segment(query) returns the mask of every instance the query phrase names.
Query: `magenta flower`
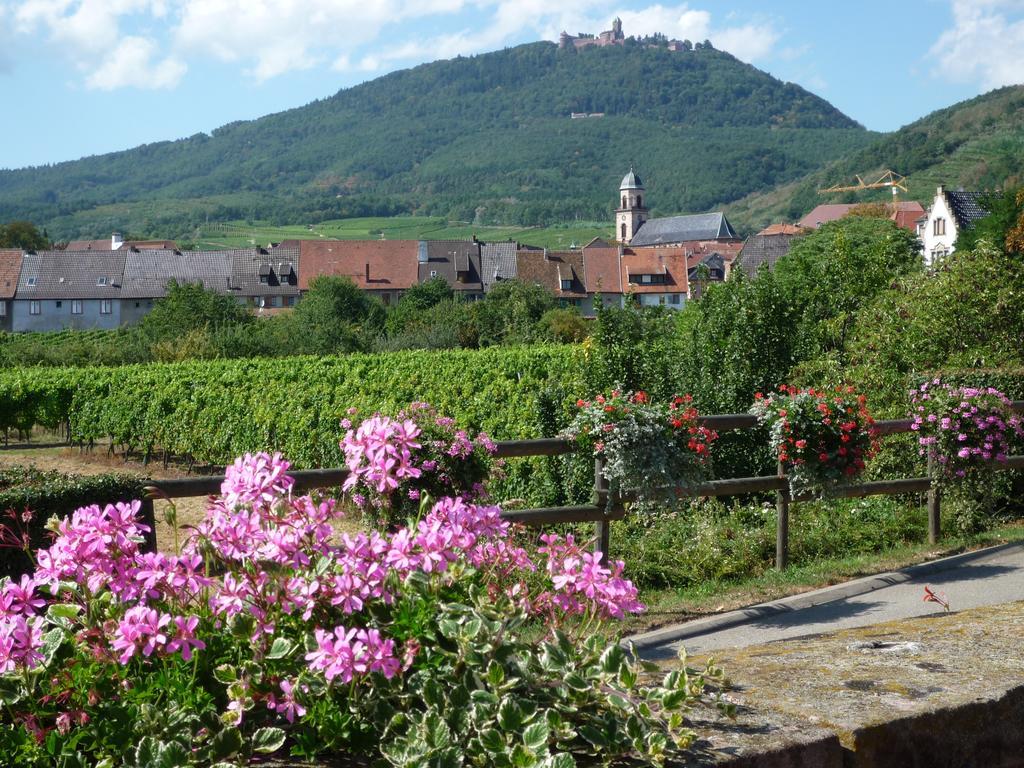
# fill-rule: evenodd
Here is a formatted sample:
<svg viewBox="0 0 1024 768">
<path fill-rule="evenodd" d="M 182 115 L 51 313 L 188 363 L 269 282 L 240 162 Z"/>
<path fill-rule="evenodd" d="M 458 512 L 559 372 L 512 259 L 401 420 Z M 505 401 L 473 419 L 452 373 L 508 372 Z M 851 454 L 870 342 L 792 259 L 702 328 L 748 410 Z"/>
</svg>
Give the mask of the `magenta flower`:
<svg viewBox="0 0 1024 768">
<path fill-rule="evenodd" d="M 167 653 L 172 653 L 180 649 L 182 658 L 186 661 L 190 661 L 192 657 L 192 649 L 205 650 L 206 644 L 196 637 L 195 631 L 199 623 L 199 618 L 195 616 L 177 616 L 173 618 L 176 633 L 166 646 Z"/>
</svg>

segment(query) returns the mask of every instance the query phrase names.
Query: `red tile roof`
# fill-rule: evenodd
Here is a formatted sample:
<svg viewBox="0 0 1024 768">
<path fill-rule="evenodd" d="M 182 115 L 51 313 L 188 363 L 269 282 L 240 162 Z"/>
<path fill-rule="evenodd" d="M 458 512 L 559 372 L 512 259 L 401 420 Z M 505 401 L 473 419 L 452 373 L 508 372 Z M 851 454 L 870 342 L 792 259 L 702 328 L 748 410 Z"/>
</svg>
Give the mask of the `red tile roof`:
<svg viewBox="0 0 1024 768">
<path fill-rule="evenodd" d="M 17 286 L 22 264 L 22 251 L 18 249 L 0 249 L 0 299 L 9 299 L 14 297 Z"/>
<path fill-rule="evenodd" d="M 793 224 L 779 223 L 770 225 L 756 234 L 759 236 L 782 235 L 799 235 L 806 234 L 807 230 L 803 227 Z"/>
<path fill-rule="evenodd" d="M 820 227 L 824 223 L 837 220 L 846 216 L 852 209 L 864 204 L 822 204 L 815 208 L 798 222 L 798 226 L 812 229 Z M 923 214 L 924 210 L 920 203 L 916 201 L 899 201 L 890 217 L 900 226 L 916 232 L 916 220 Z M 892 205 L 888 205 L 889 210 L 893 210 Z"/>
<path fill-rule="evenodd" d="M 418 283 L 418 241 L 412 240 L 381 241 L 377 240 L 303 240 L 300 244 L 299 269 L 299 289 L 308 290 L 311 280 L 320 275 L 342 276 L 350 278 L 361 289 L 374 291 L 407 290 Z"/>
<path fill-rule="evenodd" d="M 626 249 L 623 254 L 621 271 L 623 285 L 627 291 L 638 293 L 688 293 L 687 249 L 679 247 L 641 247 L 643 248 Z M 664 284 L 643 284 L 630 281 L 630 275 L 658 275 L 662 274 L 666 275 Z"/>
<path fill-rule="evenodd" d="M 541 285 L 557 297 L 564 298 L 582 298 L 588 293 L 584 272 L 584 257 L 582 251 L 548 251 L 518 250 L 517 255 L 517 277 L 524 282 Z M 568 290 L 562 290 L 562 281 L 570 281 Z"/>
<path fill-rule="evenodd" d="M 618 248 L 604 243 L 598 244 L 584 246 L 583 253 L 585 286 L 588 293 L 617 294 L 623 294 L 623 285 Z"/>
</svg>

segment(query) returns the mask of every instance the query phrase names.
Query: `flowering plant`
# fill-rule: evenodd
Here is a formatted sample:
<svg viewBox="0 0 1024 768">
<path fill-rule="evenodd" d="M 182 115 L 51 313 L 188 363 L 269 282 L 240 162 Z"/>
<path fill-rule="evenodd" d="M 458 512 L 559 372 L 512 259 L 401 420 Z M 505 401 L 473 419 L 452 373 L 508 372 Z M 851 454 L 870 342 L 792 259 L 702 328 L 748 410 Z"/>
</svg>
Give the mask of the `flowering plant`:
<svg viewBox="0 0 1024 768">
<path fill-rule="evenodd" d="M 673 671 L 658 683 L 644 683 L 634 654 L 592 631 L 597 623 L 643 609 L 634 586 L 622 576 L 622 563 L 607 564 L 600 554 L 585 553 L 571 537 L 546 536 L 536 554 L 516 546 L 498 508 L 442 497 L 417 523 L 385 533 L 337 534 L 338 509 L 333 501 L 294 495 L 287 462 L 278 455 L 243 456 L 227 469 L 220 496 L 211 500 L 206 516 L 176 553 L 143 552 L 139 503 L 85 507 L 56 525 L 53 546 L 38 552 L 35 573 L 0 583 L 0 750 L 9 766 L 134 765 L 142 766 L 241 765 L 256 753 L 288 752 L 302 758 L 341 753 L 371 755 L 377 764 L 394 766 L 511 764 L 552 768 L 574 765 L 573 753 L 596 756 L 603 761 L 626 755 L 658 763 L 693 740 L 682 716 L 703 694 L 706 677 L 720 678 L 715 669 Z M 391 461 L 386 452 L 375 460 L 380 471 Z"/>
<path fill-rule="evenodd" d="M 485 482 L 492 473 L 495 463 L 492 458 L 496 451 L 496 444 L 482 431 L 473 438 L 464 430 L 457 428 L 453 419 L 439 415 L 428 403 L 417 402 L 402 410 L 393 419 L 377 413 L 353 428 L 355 409 L 351 409 L 341 425 L 346 429 L 341 445 L 350 474 L 343 487 L 354 504 L 369 515 L 376 524 L 395 526 L 417 513 L 424 493 L 433 499 L 449 496 L 471 500 L 485 497 Z"/>
<path fill-rule="evenodd" d="M 1010 451 L 1011 437 L 1024 435 L 1020 418 L 1012 411 L 1011 402 L 1001 391 L 991 388 L 954 387 L 936 378 L 911 391 L 913 430 L 919 433 L 920 455 L 931 454 L 937 461 L 937 479 L 963 478 L 972 472 L 990 469 L 995 462 L 1005 462 Z"/>
<path fill-rule="evenodd" d="M 604 460 L 602 471 L 613 493 L 626 488 L 636 489 L 640 500 L 662 500 L 680 486 L 703 481 L 710 471 L 711 446 L 717 438 L 717 433 L 701 425 L 690 395 L 674 397 L 668 404 L 653 403 L 645 392 L 625 393 L 615 389 L 609 396 L 598 395 L 592 400 L 578 400 L 576 417 L 562 434 Z"/>
<path fill-rule="evenodd" d="M 802 389 L 782 384 L 778 393 L 766 395 L 755 393 L 755 402 L 750 411 L 761 424 L 768 427 L 771 448 L 785 468 L 792 492 L 820 495 L 835 485 L 847 482 L 861 473 L 867 460 L 874 456 L 879 446 L 873 419 L 867 410 L 865 396 L 855 394 L 853 387 L 838 387 L 831 392 L 811 388 Z"/>
</svg>

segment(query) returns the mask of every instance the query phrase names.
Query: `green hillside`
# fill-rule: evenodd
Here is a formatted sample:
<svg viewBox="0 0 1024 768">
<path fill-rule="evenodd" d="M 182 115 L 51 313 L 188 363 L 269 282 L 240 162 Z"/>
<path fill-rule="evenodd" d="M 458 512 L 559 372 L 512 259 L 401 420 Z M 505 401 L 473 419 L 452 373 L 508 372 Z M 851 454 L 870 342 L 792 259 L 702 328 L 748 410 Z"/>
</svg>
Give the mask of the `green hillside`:
<svg viewBox="0 0 1024 768">
<path fill-rule="evenodd" d="M 117 228 L 136 235 L 195 236 L 197 227 L 210 221 L 261 220 L 280 225 L 316 222 L 357 216 L 430 215 L 479 224 L 525 225 L 609 219 L 618 181 L 631 161 L 643 172 L 655 214 L 704 210 L 799 177 L 871 141 L 873 136 L 825 101 L 709 47 L 676 53 L 631 42 L 623 47 L 561 51 L 551 43 L 536 43 L 473 57 L 437 62 L 388 75 L 302 107 L 187 138 L 50 166 L 0 172 L 0 220 L 26 217 L 46 226 L 53 237 L 102 236 Z M 570 120 L 571 112 L 605 112 L 605 117 Z"/>
<path fill-rule="evenodd" d="M 817 194 L 817 189 L 853 180 L 854 173 L 865 177 L 888 168 L 909 177 L 909 193 L 903 199 L 916 199 L 928 205 L 938 184 L 975 190 L 993 189 L 1024 183 L 1024 86 L 1013 86 L 1000 89 L 938 111 L 879 139 L 800 179 L 766 192 L 757 192 L 729 206 L 730 219 L 748 228 L 755 228 L 774 221 L 794 221 L 821 202 L 885 201 L 891 198 L 887 189 L 868 193 L 846 193 L 829 197 Z"/>
</svg>

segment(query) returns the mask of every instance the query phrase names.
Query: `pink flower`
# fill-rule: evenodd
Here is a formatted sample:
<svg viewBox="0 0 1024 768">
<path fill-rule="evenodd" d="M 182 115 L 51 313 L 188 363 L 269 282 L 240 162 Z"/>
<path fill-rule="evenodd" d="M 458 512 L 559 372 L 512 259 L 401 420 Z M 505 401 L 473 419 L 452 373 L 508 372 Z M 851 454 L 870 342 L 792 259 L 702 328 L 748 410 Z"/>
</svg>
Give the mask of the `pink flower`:
<svg viewBox="0 0 1024 768">
<path fill-rule="evenodd" d="M 120 653 L 119 660 L 121 664 L 126 664 L 137 651 L 148 657 L 165 646 L 169 640 L 163 628 L 171 622 L 171 616 L 145 606 L 140 605 L 128 610 L 118 624 L 111 647 Z"/>
<path fill-rule="evenodd" d="M 172 653 L 180 649 L 183 660 L 190 661 L 192 656 L 192 649 L 202 650 L 206 648 L 205 643 L 196 637 L 195 632 L 200 619 L 196 616 L 176 616 L 173 620 L 177 631 L 175 635 L 167 644 L 166 649 L 168 653 Z"/>
<path fill-rule="evenodd" d="M 272 710 L 284 716 L 290 724 L 297 717 L 301 717 L 306 713 L 306 709 L 300 704 L 296 700 L 294 695 L 295 691 L 293 683 L 287 680 L 282 680 L 279 685 L 281 690 L 284 695 L 281 699 L 277 699 L 272 693 L 269 697 L 267 707 Z"/>
</svg>

